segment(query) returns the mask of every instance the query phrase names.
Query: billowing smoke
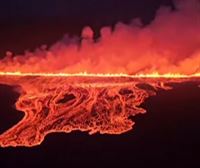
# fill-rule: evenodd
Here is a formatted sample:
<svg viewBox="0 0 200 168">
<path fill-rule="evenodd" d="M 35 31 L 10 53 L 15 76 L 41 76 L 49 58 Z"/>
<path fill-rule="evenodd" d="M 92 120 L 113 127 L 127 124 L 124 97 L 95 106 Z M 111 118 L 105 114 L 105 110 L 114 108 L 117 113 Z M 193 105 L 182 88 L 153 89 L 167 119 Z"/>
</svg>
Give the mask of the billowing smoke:
<svg viewBox="0 0 200 168">
<path fill-rule="evenodd" d="M 93 34 L 93 30 L 89 27 L 85 27 L 82 32 L 82 38 L 78 37 L 70 38 L 66 35 L 62 40 L 56 43 L 48 49 L 44 46 L 35 50 L 34 52 L 28 52 L 23 55 L 17 55 L 13 56 L 9 51 L 6 57 L 0 61 L 0 71 L 43 72 L 47 72 L 56 73 L 60 72 L 73 73 L 85 72 L 92 73 L 126 73 L 131 74 L 159 72 L 160 73 L 174 73 L 191 74 L 200 72 L 200 4 L 198 0 L 180 0 L 175 2 L 176 10 L 172 10 L 167 7 L 163 7 L 158 10 L 155 18 L 150 24 L 145 26 L 139 23 L 137 18 L 127 25 L 120 22 L 115 25 L 114 30 L 110 27 L 103 27 L 100 31 L 100 38 L 94 41 Z"/>
</svg>

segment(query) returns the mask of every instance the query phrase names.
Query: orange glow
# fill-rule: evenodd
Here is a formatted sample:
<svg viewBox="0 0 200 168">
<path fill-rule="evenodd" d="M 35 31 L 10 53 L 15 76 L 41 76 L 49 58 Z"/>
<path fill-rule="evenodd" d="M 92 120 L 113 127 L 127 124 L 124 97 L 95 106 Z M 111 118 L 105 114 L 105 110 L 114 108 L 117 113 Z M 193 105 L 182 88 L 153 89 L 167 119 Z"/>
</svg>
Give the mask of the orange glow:
<svg viewBox="0 0 200 168">
<path fill-rule="evenodd" d="M 193 76 L 179 75 L 177 79 L 177 74 L 159 75 L 157 73 L 145 75 L 110 74 L 89 74 L 85 73 L 73 74 L 34 73 L 4 72 L 0 72 L 0 83 L 21 87 L 16 90 L 21 94 L 16 103 L 16 109 L 25 113 L 24 118 L 17 124 L 0 135 L 0 147 L 15 146 L 32 146 L 39 145 L 44 139 L 46 135 L 52 132 L 64 132 L 68 133 L 75 130 L 86 131 L 90 134 L 98 133 L 103 134 L 120 134 L 128 131 L 132 129 L 134 122 L 130 118 L 130 116 L 134 116 L 139 113 L 145 114 L 146 110 L 139 107 L 149 96 L 155 95 L 158 88 L 165 89 L 171 89 L 170 87 L 165 85 L 169 82 L 174 82 L 193 81 L 191 80 L 199 81 L 199 74 L 191 75 Z"/>
<path fill-rule="evenodd" d="M 34 76 L 57 77 L 76 77 L 80 76 L 87 77 L 120 77 L 137 78 L 187 78 L 200 77 L 200 73 L 197 73 L 189 75 L 174 73 L 159 74 L 158 72 L 147 74 L 141 74 L 131 75 L 123 73 L 111 74 L 113 73 L 105 73 L 107 74 L 100 73 L 94 74 L 96 73 L 89 73 L 85 72 L 75 73 L 69 74 L 71 73 L 32 73 L 14 72 L 0 72 L 0 76 Z"/>
</svg>

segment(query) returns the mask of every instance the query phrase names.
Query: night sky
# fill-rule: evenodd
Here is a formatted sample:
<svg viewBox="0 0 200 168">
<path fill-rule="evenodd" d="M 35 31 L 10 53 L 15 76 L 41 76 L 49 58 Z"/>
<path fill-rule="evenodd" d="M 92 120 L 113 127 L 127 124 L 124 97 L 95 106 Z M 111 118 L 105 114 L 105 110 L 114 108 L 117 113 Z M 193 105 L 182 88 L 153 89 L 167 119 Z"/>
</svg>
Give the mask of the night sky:
<svg viewBox="0 0 200 168">
<path fill-rule="evenodd" d="M 103 26 L 113 26 L 120 21 L 126 23 L 130 23 L 131 19 L 140 17 L 144 24 L 148 24 L 154 17 L 156 10 L 162 5 L 166 5 L 173 9 L 173 3 L 169 0 L 127 0 L 122 2 L 121 0 L 50 0 L 0 0 L 0 11 L 0 57 L 4 56 L 6 51 L 11 51 L 16 54 L 25 52 L 23 50 L 32 50 L 44 44 L 50 45 L 62 38 L 64 34 L 76 35 L 80 35 L 82 28 L 88 25 L 92 27 L 95 32 L 95 36 L 98 37 L 99 29 Z"/>
<path fill-rule="evenodd" d="M 170 91 L 160 91 L 157 96 L 149 98 L 142 106 L 148 110 L 147 114 L 135 116 L 133 121 L 136 121 L 136 127 L 131 131 L 118 136 L 100 135 L 88 136 L 87 133 L 75 132 L 68 134 L 50 134 L 40 146 L 29 148 L 23 148 L 25 147 L 0 149 L 0 167 L 4 168 L 11 167 L 68 167 L 134 167 L 174 167 L 178 168 L 184 166 L 193 168 L 198 167 L 199 153 L 200 109 L 199 104 L 200 96 L 200 92 L 194 83 L 188 83 L 184 84 L 176 85 L 174 89 Z M 3 57 L 8 50 L 16 54 L 22 53 L 26 50 L 33 50 L 43 44 L 51 45 L 60 39 L 67 33 L 71 35 L 80 35 L 82 28 L 87 25 L 91 26 L 95 32 L 95 36 L 98 37 L 99 29 L 103 26 L 110 25 L 114 26 L 119 21 L 127 23 L 132 19 L 137 17 L 141 18 L 144 24 L 148 24 L 154 17 L 156 10 L 162 5 L 168 6 L 175 11 L 172 1 L 168 0 L 74 0 L 0 0 L 0 56 Z M 22 114 L 14 109 L 14 103 L 19 95 L 7 86 L 0 85 L 0 103 L 1 113 L 0 121 L 1 133 L 16 123 L 21 119 Z"/>
</svg>

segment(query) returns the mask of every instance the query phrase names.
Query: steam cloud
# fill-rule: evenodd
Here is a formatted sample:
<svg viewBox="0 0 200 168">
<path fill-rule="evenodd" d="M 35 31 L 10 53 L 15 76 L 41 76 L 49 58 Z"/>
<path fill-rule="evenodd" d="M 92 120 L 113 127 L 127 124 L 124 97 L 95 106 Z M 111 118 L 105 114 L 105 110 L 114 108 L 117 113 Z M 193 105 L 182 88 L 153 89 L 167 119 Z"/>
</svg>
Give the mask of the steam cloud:
<svg viewBox="0 0 200 168">
<path fill-rule="evenodd" d="M 138 22 L 138 19 L 133 20 L 129 25 L 124 24 L 120 22 L 115 25 L 114 30 L 109 27 L 103 27 L 100 31 L 101 36 L 98 40 L 94 42 L 93 35 L 93 30 L 89 27 L 85 27 L 82 31 L 82 38 L 78 37 L 70 38 L 66 35 L 62 40 L 56 43 L 47 50 L 45 47 L 38 48 L 33 53 L 28 52 L 23 55 L 18 55 L 12 56 L 11 52 L 7 52 L 7 55 L 4 59 L 0 60 L 0 70 L 3 71 L 39 72 L 56 72 L 77 73 L 81 72 L 98 73 L 126 73 L 130 74 L 143 73 L 150 73 L 156 71 L 160 73 L 180 73 L 185 74 L 200 73 L 200 4 L 198 0 L 178 0 L 175 2 L 176 10 L 172 11 L 169 7 L 163 7 L 158 10 L 155 19 L 148 25 L 144 26 Z"/>
</svg>

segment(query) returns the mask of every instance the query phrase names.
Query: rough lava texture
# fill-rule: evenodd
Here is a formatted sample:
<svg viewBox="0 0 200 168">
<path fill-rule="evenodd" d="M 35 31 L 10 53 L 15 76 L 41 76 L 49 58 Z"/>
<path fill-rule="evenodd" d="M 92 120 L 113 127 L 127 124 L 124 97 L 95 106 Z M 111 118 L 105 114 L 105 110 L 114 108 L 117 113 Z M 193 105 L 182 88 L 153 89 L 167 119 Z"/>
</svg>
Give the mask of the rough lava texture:
<svg viewBox="0 0 200 168">
<path fill-rule="evenodd" d="M 131 130 L 134 124 L 134 122 L 129 118 L 139 113 L 145 113 L 146 111 L 139 107 L 144 100 L 150 96 L 155 95 L 157 89 L 172 89 L 164 84 L 171 82 L 180 82 L 187 81 L 187 79 L 146 79 L 119 77 L 70 77 L 43 77 L 39 76 L 35 77 L 30 76 L 20 77 L 6 77 L 4 76 L 0 78 L 1 83 L 14 86 L 20 94 L 20 96 L 16 103 L 16 109 L 25 113 L 24 118 L 17 124 L 0 135 L 0 146 L 4 147 L 11 146 L 32 146 L 39 145 L 47 134 L 53 132 L 64 132 L 68 133 L 75 130 L 86 131 L 90 134 L 98 133 L 103 134 L 120 134 Z M 193 80 L 200 82 L 200 80 L 194 79 Z"/>
<path fill-rule="evenodd" d="M 21 95 L 16 103 L 16 107 L 19 111 L 23 111 L 25 115 L 23 119 L 13 127 L 1 135 L 0 136 L 0 146 L 4 147 L 9 146 L 32 146 L 40 144 L 48 133 L 53 132 L 66 132 L 68 133 L 74 130 L 88 131 L 90 135 L 98 132 L 101 134 L 120 134 L 131 129 L 134 123 L 129 117 L 141 113 L 145 113 L 144 109 L 137 107 L 148 97 L 155 94 L 155 87 L 147 84 L 136 85 L 140 82 L 127 79 L 112 78 L 111 83 L 109 78 L 95 78 L 97 79 L 82 77 L 84 78 L 78 78 L 46 77 L 5 77 L 5 79 L 1 79 L 2 83 L 14 85 L 18 85 L 18 91 Z"/>
</svg>

